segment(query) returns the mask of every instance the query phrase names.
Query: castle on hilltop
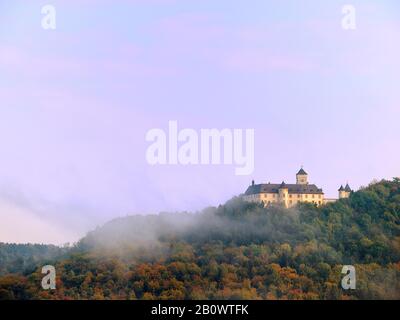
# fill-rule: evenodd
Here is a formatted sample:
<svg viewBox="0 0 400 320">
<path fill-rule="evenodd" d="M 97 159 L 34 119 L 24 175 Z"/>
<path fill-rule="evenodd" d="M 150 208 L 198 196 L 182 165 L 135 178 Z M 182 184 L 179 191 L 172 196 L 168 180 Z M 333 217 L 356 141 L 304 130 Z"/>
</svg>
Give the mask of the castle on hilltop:
<svg viewBox="0 0 400 320">
<path fill-rule="evenodd" d="M 338 200 L 334 199 L 325 198 L 323 190 L 319 188 L 314 184 L 308 184 L 308 175 L 302 167 L 296 175 L 296 184 L 287 184 L 283 182 L 280 184 L 273 184 L 269 183 L 265 184 L 255 184 L 253 180 L 251 185 L 248 188 L 243 196 L 244 201 L 263 203 L 265 206 L 275 203 L 281 204 L 287 208 L 292 207 L 301 202 L 305 202 L 312 203 L 318 206 Z M 339 190 L 339 199 L 348 198 L 352 191 L 349 185 L 346 183 L 346 187 L 340 186 Z"/>
</svg>

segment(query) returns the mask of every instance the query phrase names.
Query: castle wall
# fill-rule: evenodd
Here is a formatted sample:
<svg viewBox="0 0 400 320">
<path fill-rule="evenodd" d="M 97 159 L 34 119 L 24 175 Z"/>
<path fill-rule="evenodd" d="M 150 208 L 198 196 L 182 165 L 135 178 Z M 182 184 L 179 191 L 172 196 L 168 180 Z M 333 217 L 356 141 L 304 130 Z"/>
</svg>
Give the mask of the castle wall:
<svg viewBox="0 0 400 320">
<path fill-rule="evenodd" d="M 298 175 L 300 174 L 296 175 L 296 184 L 300 184 L 305 185 L 303 184 L 308 184 L 308 176 L 306 175 Z"/>
<path fill-rule="evenodd" d="M 313 203 L 317 205 L 322 205 L 325 203 L 324 194 L 293 194 L 285 193 L 286 197 L 284 198 L 282 197 L 283 193 L 280 195 L 276 193 L 261 193 L 259 194 L 246 195 L 242 198 L 246 201 L 259 203 L 264 202 L 265 205 L 276 203 L 283 203 L 287 207 L 292 207 L 296 205 L 301 202 Z"/>
<path fill-rule="evenodd" d="M 350 196 L 350 192 L 344 191 L 339 191 L 339 199 L 343 199 L 351 197 Z"/>
<path fill-rule="evenodd" d="M 254 180 L 252 183 L 252 188 L 250 192 L 258 192 L 262 190 L 265 192 L 253 194 L 248 194 L 243 196 L 243 200 L 247 201 L 261 203 L 267 205 L 275 203 L 280 203 L 287 207 L 292 207 L 296 205 L 301 202 L 312 203 L 319 206 L 331 201 L 331 199 L 324 200 L 324 194 L 318 193 L 289 193 L 288 186 L 283 182 L 278 189 L 278 187 L 273 187 L 276 189 L 266 188 L 262 189 L 258 188 L 254 190 Z M 308 185 L 308 175 L 302 168 L 296 175 L 296 185 Z M 289 190 L 300 192 L 300 190 L 307 191 L 313 191 L 309 188 L 293 188 Z M 347 192 L 343 191 L 340 195 L 340 198 L 344 197 L 348 197 Z M 317 191 L 321 191 L 314 185 L 314 189 L 317 188 L 314 192 Z M 271 192 L 277 190 L 279 192 Z M 347 184 L 346 188 L 349 188 Z"/>
</svg>

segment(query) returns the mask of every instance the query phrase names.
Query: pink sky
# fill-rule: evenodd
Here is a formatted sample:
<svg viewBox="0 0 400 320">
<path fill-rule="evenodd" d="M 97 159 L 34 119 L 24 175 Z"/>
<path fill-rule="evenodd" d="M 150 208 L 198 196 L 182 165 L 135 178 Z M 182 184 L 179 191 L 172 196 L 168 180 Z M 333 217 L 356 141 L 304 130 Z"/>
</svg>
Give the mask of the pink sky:
<svg viewBox="0 0 400 320">
<path fill-rule="evenodd" d="M 199 210 L 210 205 L 217 205 L 244 191 L 253 178 L 258 182 L 293 182 L 301 164 L 309 172 L 311 181 L 323 189 L 328 197 L 336 197 L 338 187 L 347 181 L 356 189 L 372 180 L 399 176 L 400 62 L 400 4 L 396 1 L 352 1 L 356 9 L 357 30 L 346 31 L 341 28 L 342 2 L 303 1 L 298 3 L 287 1 L 271 4 L 264 1 L 254 1 L 251 6 L 245 1 L 124 1 L 116 5 L 111 1 L 52 1 L 57 10 L 57 30 L 48 32 L 41 28 L 41 1 L 0 1 L 0 220 L 0 241 L 61 243 L 76 240 L 93 227 L 115 217 L 136 213 L 183 210 Z M 167 129 L 169 120 L 177 120 L 181 129 L 186 128 L 251 128 L 255 130 L 255 172 L 249 177 L 234 176 L 234 166 L 150 166 L 145 162 L 146 132 L 153 128 Z"/>
</svg>

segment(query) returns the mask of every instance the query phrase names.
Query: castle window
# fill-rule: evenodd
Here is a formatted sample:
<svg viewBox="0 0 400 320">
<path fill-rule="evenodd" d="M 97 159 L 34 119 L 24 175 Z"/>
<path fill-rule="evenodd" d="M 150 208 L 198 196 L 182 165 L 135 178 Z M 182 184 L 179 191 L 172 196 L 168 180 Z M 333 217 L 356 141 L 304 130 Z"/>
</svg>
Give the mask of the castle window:
<svg viewBox="0 0 400 320">
<path fill-rule="evenodd" d="M 289 198 L 292 198 L 292 195 L 290 193 Z"/>
<path fill-rule="evenodd" d="M 313 194 L 312 197 L 313 198 L 316 196 Z"/>
<path fill-rule="evenodd" d="M 298 194 L 297 197 L 300 198 L 300 194 Z"/>
</svg>

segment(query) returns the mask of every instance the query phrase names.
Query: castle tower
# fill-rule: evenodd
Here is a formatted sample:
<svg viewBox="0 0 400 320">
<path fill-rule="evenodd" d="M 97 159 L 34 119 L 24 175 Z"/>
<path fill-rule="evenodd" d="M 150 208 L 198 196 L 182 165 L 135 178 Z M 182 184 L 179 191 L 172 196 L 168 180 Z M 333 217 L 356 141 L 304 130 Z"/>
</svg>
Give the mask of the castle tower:
<svg viewBox="0 0 400 320">
<path fill-rule="evenodd" d="M 296 184 L 307 185 L 308 183 L 308 175 L 304 170 L 302 167 L 296 175 Z"/>
<path fill-rule="evenodd" d="M 344 190 L 345 192 L 346 197 L 347 199 L 350 195 L 352 191 L 352 190 L 349 185 L 348 183 L 347 183 Z"/>
<path fill-rule="evenodd" d="M 339 199 L 341 199 L 346 198 L 345 193 L 343 186 L 342 184 L 338 190 L 339 194 Z"/>
<path fill-rule="evenodd" d="M 285 183 L 286 182 L 282 182 L 282 183 L 279 188 L 278 193 L 279 191 L 279 202 L 283 204 L 286 208 L 288 208 L 288 204 L 289 192 L 288 188 Z"/>
<path fill-rule="evenodd" d="M 338 191 L 339 191 L 339 199 L 349 198 L 350 195 L 352 191 L 348 183 L 347 183 L 345 187 L 342 186 L 344 185 L 341 185 Z"/>
</svg>

